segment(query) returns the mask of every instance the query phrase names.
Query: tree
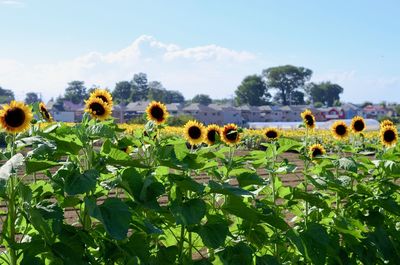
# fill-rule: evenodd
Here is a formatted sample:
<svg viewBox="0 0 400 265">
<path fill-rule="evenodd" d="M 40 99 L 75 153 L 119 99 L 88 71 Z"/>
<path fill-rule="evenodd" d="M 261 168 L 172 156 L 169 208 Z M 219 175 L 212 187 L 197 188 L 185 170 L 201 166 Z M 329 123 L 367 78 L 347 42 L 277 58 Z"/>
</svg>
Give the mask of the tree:
<svg viewBox="0 0 400 265">
<path fill-rule="evenodd" d="M 14 100 L 14 95 L 13 91 L 7 89 L 3 89 L 0 85 L 0 104 L 8 103 L 13 100 Z"/>
<path fill-rule="evenodd" d="M 60 96 L 58 97 L 57 97 L 55 102 L 53 106 L 53 108 L 59 111 L 64 111 L 64 105 L 63 103 L 64 99 Z"/>
<path fill-rule="evenodd" d="M 291 103 L 295 105 L 304 105 L 305 103 L 304 97 L 304 93 L 300 91 L 293 91 L 292 94 L 291 99 Z"/>
<path fill-rule="evenodd" d="M 127 81 L 121 81 L 117 83 L 116 84 L 114 89 L 112 92 L 113 100 L 118 103 L 126 104 L 129 100 L 131 96 L 132 92 L 132 87 L 131 82 Z"/>
<path fill-rule="evenodd" d="M 65 90 L 64 100 L 68 100 L 76 104 L 82 103 L 84 99 L 85 99 L 89 96 L 88 95 L 86 91 L 86 88 L 83 81 L 73 81 L 68 83 L 68 87 Z"/>
<path fill-rule="evenodd" d="M 147 75 L 144 73 L 137 73 L 139 74 L 135 74 L 131 82 L 132 87 L 132 91 L 131 98 L 133 102 L 137 101 L 146 100 L 148 95 L 148 88 L 149 90 Z"/>
<path fill-rule="evenodd" d="M 292 104 L 292 100 L 293 92 L 299 89 L 303 89 L 306 82 L 310 80 L 312 74 L 312 70 L 302 67 L 298 67 L 289 65 L 274 67 L 263 70 L 263 75 L 266 79 L 267 87 L 273 89 L 277 90 L 277 94 L 280 102 L 284 105 Z"/>
<path fill-rule="evenodd" d="M 37 93 L 32 92 L 28 92 L 26 95 L 25 99 L 25 103 L 28 104 L 30 104 L 41 101 L 41 100 L 38 95 Z"/>
<path fill-rule="evenodd" d="M 235 100 L 238 105 L 248 104 L 252 106 L 258 106 L 268 104 L 268 99 L 272 96 L 268 93 L 266 85 L 261 76 L 257 75 L 252 75 L 245 77 L 235 92 L 236 96 Z"/>
<path fill-rule="evenodd" d="M 335 103 L 335 102 L 340 101 L 340 94 L 343 93 L 343 89 L 340 85 L 334 84 L 328 81 L 329 82 L 322 82 L 318 84 L 312 83 L 308 85 L 306 91 L 310 98 L 312 102 L 321 102 L 326 105 L 330 107 L 336 104 Z"/>
<path fill-rule="evenodd" d="M 201 94 L 197 94 L 199 95 L 195 95 L 192 100 L 193 103 L 198 103 L 202 105 L 206 105 L 206 106 L 212 103 L 212 100 L 209 95 Z"/>
<path fill-rule="evenodd" d="M 168 104 L 171 103 L 182 103 L 186 100 L 185 99 L 181 92 L 173 90 L 166 90 L 166 92 L 164 96 L 164 102 Z"/>
<path fill-rule="evenodd" d="M 149 100 L 153 100 L 162 102 L 166 103 L 165 100 L 166 90 L 163 86 L 161 82 L 155 81 L 151 81 L 148 85 L 148 90 L 147 99 Z"/>
</svg>

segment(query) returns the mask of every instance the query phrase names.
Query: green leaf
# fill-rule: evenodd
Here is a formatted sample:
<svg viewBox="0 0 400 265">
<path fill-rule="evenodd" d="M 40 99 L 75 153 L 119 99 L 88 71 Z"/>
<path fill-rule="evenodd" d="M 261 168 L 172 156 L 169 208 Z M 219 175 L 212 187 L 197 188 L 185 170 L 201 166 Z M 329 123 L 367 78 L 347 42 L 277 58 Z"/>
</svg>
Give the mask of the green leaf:
<svg viewBox="0 0 400 265">
<path fill-rule="evenodd" d="M 96 183 L 99 176 L 99 172 L 93 169 L 91 170 L 86 171 L 82 174 L 81 174 L 77 172 L 76 171 L 71 174 L 66 176 L 64 189 L 67 194 L 71 195 L 82 194 L 88 192 L 96 187 Z"/>
<path fill-rule="evenodd" d="M 253 261 L 253 252 L 251 248 L 243 242 L 240 242 L 234 246 L 230 246 L 226 247 L 223 251 L 218 253 L 218 255 L 224 265 L 251 265 L 253 264 L 252 259 Z"/>
<path fill-rule="evenodd" d="M 29 174 L 47 169 L 60 165 L 60 163 L 52 161 L 47 160 L 43 160 L 32 159 L 25 161 L 26 169 L 26 174 Z"/>
<path fill-rule="evenodd" d="M 227 183 L 223 183 L 222 185 L 214 181 L 210 180 L 208 185 L 210 190 L 209 192 L 211 193 L 215 193 L 228 195 L 241 196 L 252 196 L 252 195 L 249 191 L 242 189 L 238 187 L 233 186 Z"/>
<path fill-rule="evenodd" d="M 257 173 L 253 172 L 245 172 L 236 176 L 237 179 L 240 187 L 243 187 L 251 185 L 266 185 L 266 181 L 261 178 Z"/>
<path fill-rule="evenodd" d="M 178 203 L 177 201 L 172 202 L 171 205 L 170 209 L 173 215 L 175 216 L 177 224 L 188 225 L 190 225 L 199 224 L 201 220 L 205 215 L 206 211 L 206 205 L 204 201 L 200 199 L 191 199 L 186 202 L 182 203 Z"/>
<path fill-rule="evenodd" d="M 176 158 L 180 161 L 182 161 L 189 153 L 189 151 L 185 143 L 178 143 L 173 145 L 174 149 L 174 151 Z"/>
<path fill-rule="evenodd" d="M 279 147 L 277 151 L 277 154 L 281 154 L 290 150 L 297 151 L 299 151 L 300 150 L 302 146 L 301 143 L 295 140 L 287 138 L 283 138 L 283 137 L 278 140 Z"/>
<path fill-rule="evenodd" d="M 6 180 L 14 173 L 16 173 L 16 171 L 19 167 L 23 165 L 24 157 L 21 153 L 17 153 L 12 157 L 3 165 L 0 168 L 0 179 L 2 179 Z"/>
<path fill-rule="evenodd" d="M 329 243 L 329 237 L 324 227 L 319 224 L 315 223 L 310 223 L 305 231 L 300 234 L 302 240 L 304 244 L 306 250 L 307 258 L 311 260 L 313 264 L 322 265 L 326 264 L 326 261 Z"/>
<path fill-rule="evenodd" d="M 105 229 L 114 239 L 118 240 L 122 240 L 126 238 L 131 218 L 131 213 L 128 206 L 118 198 L 107 198 L 102 205 L 96 205 L 96 200 L 93 198 L 85 198 L 85 204 L 87 207 L 89 215 L 99 220 L 103 224 Z"/>
<path fill-rule="evenodd" d="M 212 248 L 217 248 L 224 245 L 225 241 L 226 238 L 229 233 L 229 228 L 228 224 L 224 219 L 223 217 L 219 216 L 208 216 L 207 219 L 208 219 L 207 223 L 201 226 L 197 232 L 206 246 Z"/>
</svg>

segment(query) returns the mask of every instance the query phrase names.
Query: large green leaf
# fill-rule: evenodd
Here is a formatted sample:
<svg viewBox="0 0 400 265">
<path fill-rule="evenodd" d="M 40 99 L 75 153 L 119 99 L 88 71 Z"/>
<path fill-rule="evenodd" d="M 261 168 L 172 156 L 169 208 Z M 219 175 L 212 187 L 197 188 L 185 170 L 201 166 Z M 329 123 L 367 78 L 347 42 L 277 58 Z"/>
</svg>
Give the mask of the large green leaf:
<svg viewBox="0 0 400 265">
<path fill-rule="evenodd" d="M 329 237 L 324 227 L 319 224 L 315 223 L 310 223 L 305 231 L 300 234 L 302 240 L 304 244 L 306 250 L 307 258 L 312 261 L 313 264 L 322 265 L 326 264 L 326 260 L 328 251 L 329 243 Z"/>
<path fill-rule="evenodd" d="M 47 169 L 60 165 L 60 163 L 52 161 L 47 160 L 43 160 L 32 159 L 25 161 L 26 169 L 26 173 L 29 174 Z"/>
<path fill-rule="evenodd" d="M 107 198 L 101 205 L 97 205 L 95 198 L 85 198 L 85 204 L 88 210 L 89 215 L 99 220 L 103 224 L 105 229 L 113 238 L 117 240 L 121 240 L 126 238 L 131 218 L 131 213 L 128 206 L 118 198 Z"/>
<path fill-rule="evenodd" d="M 228 224 L 224 219 L 223 217 L 219 216 L 208 216 L 207 219 L 208 219 L 207 223 L 201 226 L 200 227 L 198 231 L 197 231 L 205 245 L 208 247 L 213 248 L 217 248 L 224 245 L 225 241 L 226 238 L 229 233 L 229 228 Z"/>
<path fill-rule="evenodd" d="M 222 252 L 218 253 L 218 255 L 224 265 L 249 265 L 253 264 L 253 256 L 252 258 L 253 253 L 252 249 L 249 246 L 242 242 L 240 242 L 234 246 L 229 246 L 225 248 Z"/>
<path fill-rule="evenodd" d="M 182 203 L 179 203 L 175 201 L 171 203 L 171 211 L 175 217 L 176 219 L 177 224 L 188 225 L 190 225 L 199 224 L 201 220 L 205 215 L 206 211 L 206 205 L 204 201 L 200 199 L 191 199 L 186 202 Z"/>
<path fill-rule="evenodd" d="M 65 184 L 64 189 L 67 194 L 71 195 L 82 194 L 87 192 L 95 188 L 96 187 L 96 183 L 99 176 L 99 172 L 93 169 L 91 170 L 86 171 L 82 174 L 76 171 L 71 174 L 67 175 L 65 179 Z"/>
</svg>

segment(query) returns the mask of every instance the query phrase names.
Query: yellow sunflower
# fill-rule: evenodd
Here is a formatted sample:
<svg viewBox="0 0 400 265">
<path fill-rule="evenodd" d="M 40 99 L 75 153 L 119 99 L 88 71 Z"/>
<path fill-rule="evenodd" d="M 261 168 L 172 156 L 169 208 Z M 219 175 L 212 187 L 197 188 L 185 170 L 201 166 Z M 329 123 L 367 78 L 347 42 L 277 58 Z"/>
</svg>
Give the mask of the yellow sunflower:
<svg viewBox="0 0 400 265">
<path fill-rule="evenodd" d="M 393 125 L 387 125 L 383 127 L 382 127 L 380 131 L 380 136 L 381 142 L 384 146 L 389 147 L 395 146 L 398 140 L 398 133 L 397 128 Z"/>
<path fill-rule="evenodd" d="M 111 107 L 113 106 L 113 101 L 112 96 L 107 90 L 103 89 L 97 89 L 95 90 L 90 95 L 90 97 L 98 98 L 102 100 Z"/>
<path fill-rule="evenodd" d="M 222 137 L 222 141 L 223 141 L 227 144 L 231 145 L 232 144 L 237 144 L 240 140 L 240 135 L 238 131 L 238 126 L 235 124 L 228 124 L 224 126 L 221 131 Z"/>
<path fill-rule="evenodd" d="M 267 139 L 272 141 L 273 140 L 277 140 L 279 137 L 279 133 L 277 129 L 273 128 L 266 128 L 263 133 L 264 135 Z"/>
<path fill-rule="evenodd" d="M 42 117 L 42 118 L 48 122 L 52 122 L 53 120 L 53 119 L 51 115 L 48 111 L 45 104 L 42 102 L 40 102 L 39 107 L 39 111 Z"/>
<path fill-rule="evenodd" d="M 161 124 L 165 122 L 169 115 L 169 114 L 166 107 L 163 103 L 154 101 L 152 101 L 148 106 L 146 110 L 148 120 L 152 120 L 158 124 Z"/>
<path fill-rule="evenodd" d="M 111 111 L 111 106 L 106 103 L 101 99 L 97 97 L 90 97 L 86 102 L 85 112 L 88 112 L 92 117 L 100 120 L 104 120 L 108 118 L 111 114 L 112 110 Z"/>
<path fill-rule="evenodd" d="M 389 126 L 393 126 L 394 124 L 392 121 L 388 120 L 384 120 L 380 123 L 380 127 L 382 128 L 389 125 Z"/>
<path fill-rule="evenodd" d="M 354 133 L 359 133 L 365 130 L 366 126 L 364 119 L 360 116 L 354 116 L 351 123 L 351 128 Z"/>
<path fill-rule="evenodd" d="M 5 131 L 9 133 L 15 133 L 22 132 L 29 128 L 33 115 L 31 110 L 28 106 L 21 102 L 16 101 L 12 100 L 9 104 L 4 105 L 2 110 L 0 110 L 0 124 Z"/>
<path fill-rule="evenodd" d="M 314 129 L 315 127 L 315 118 L 311 111 L 308 109 L 307 109 L 301 113 L 301 117 L 302 117 L 304 123 L 308 129 Z"/>
<path fill-rule="evenodd" d="M 217 138 L 217 134 L 219 137 L 221 130 L 219 126 L 215 124 L 210 124 L 212 125 L 208 125 L 206 129 L 206 134 L 205 141 L 208 145 L 212 145 L 215 144 Z"/>
<path fill-rule="evenodd" d="M 325 154 L 326 152 L 325 148 L 320 144 L 313 144 L 313 145 L 309 147 L 309 153 L 311 158 L 313 159 L 319 156 L 321 156 Z"/>
<path fill-rule="evenodd" d="M 331 130 L 333 135 L 336 139 L 341 140 L 342 140 L 348 137 L 349 131 L 349 130 L 345 122 L 343 121 L 337 121 L 332 125 Z"/>
<path fill-rule="evenodd" d="M 206 130 L 203 124 L 193 120 L 189 120 L 185 125 L 183 131 L 184 129 L 184 135 L 188 142 L 192 145 L 194 145 L 201 144 L 204 140 L 206 136 Z"/>
</svg>

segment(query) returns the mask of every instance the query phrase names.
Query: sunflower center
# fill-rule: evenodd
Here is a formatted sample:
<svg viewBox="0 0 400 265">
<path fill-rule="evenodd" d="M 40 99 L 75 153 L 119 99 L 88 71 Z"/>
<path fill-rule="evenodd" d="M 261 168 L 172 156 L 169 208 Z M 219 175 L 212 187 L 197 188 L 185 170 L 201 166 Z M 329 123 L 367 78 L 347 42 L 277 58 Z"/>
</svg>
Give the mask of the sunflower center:
<svg viewBox="0 0 400 265">
<path fill-rule="evenodd" d="M 341 136 L 345 135 L 347 131 L 346 127 L 343 125 L 338 125 L 335 130 L 338 135 Z"/>
<path fill-rule="evenodd" d="M 9 110 L 8 110 L 6 115 L 5 116 L 5 121 L 8 126 L 16 128 L 17 127 L 21 126 L 25 121 L 25 114 L 23 110 L 19 108 L 13 108 Z"/>
<path fill-rule="evenodd" d="M 46 109 L 43 107 L 40 108 L 42 114 L 44 115 L 46 119 L 50 119 L 50 116 L 47 110 L 48 109 Z"/>
<path fill-rule="evenodd" d="M 151 116 L 155 118 L 158 121 L 162 121 L 164 117 L 164 112 L 160 107 L 154 106 L 153 108 L 152 106 L 150 113 L 151 111 Z"/>
<path fill-rule="evenodd" d="M 104 114 L 105 113 L 105 109 L 103 105 L 99 103 L 95 102 L 90 105 L 90 108 L 94 114 L 100 116 Z"/>
<path fill-rule="evenodd" d="M 211 143 L 212 141 L 212 143 L 216 141 L 216 136 L 217 132 L 214 130 L 210 130 L 207 134 L 207 138 Z"/>
<path fill-rule="evenodd" d="M 102 101 L 108 104 L 109 103 L 106 97 L 102 95 L 100 95 L 96 97 L 102 100 L 104 100 Z"/>
<path fill-rule="evenodd" d="M 195 139 L 199 139 L 201 136 L 201 132 L 200 128 L 196 126 L 193 126 L 188 129 L 188 133 L 190 137 L 190 138 Z"/>
<path fill-rule="evenodd" d="M 322 155 L 322 151 L 318 148 L 315 148 L 312 152 L 312 157 L 322 156 L 320 155 Z"/>
<path fill-rule="evenodd" d="M 236 130 L 232 129 L 228 129 L 226 132 L 226 138 L 231 141 L 235 141 L 237 139 L 237 135 L 238 135 Z"/>
<path fill-rule="evenodd" d="M 363 130 L 365 127 L 365 125 L 363 121 L 359 120 L 358 120 L 354 122 L 354 127 L 355 131 L 359 132 Z"/>
<path fill-rule="evenodd" d="M 306 123 L 308 126 L 312 126 L 314 123 L 313 117 L 310 115 L 306 115 L 305 117 Z"/>
<path fill-rule="evenodd" d="M 272 130 L 271 131 L 267 131 L 266 133 L 266 137 L 272 139 L 278 138 L 277 137 L 278 135 L 276 134 L 278 133 Z"/>
<path fill-rule="evenodd" d="M 396 138 L 395 132 L 392 130 L 388 130 L 384 132 L 384 140 L 389 143 L 393 142 Z"/>
</svg>

